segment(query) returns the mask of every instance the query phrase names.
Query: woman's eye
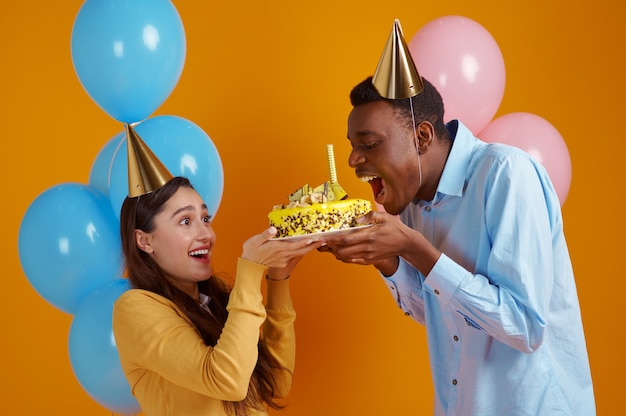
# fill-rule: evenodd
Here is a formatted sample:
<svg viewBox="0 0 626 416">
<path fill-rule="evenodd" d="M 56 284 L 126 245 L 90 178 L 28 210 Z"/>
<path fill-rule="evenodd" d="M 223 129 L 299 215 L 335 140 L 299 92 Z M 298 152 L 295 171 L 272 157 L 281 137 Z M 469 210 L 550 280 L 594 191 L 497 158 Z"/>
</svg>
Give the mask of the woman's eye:
<svg viewBox="0 0 626 416">
<path fill-rule="evenodd" d="M 189 225 L 190 223 L 190 222 L 189 218 L 183 218 L 185 219 L 181 220 L 179 224 L 184 225 Z"/>
<path fill-rule="evenodd" d="M 212 216 L 208 215 L 203 218 L 203 222 L 208 223 L 210 223 L 211 219 L 211 217 Z"/>
</svg>

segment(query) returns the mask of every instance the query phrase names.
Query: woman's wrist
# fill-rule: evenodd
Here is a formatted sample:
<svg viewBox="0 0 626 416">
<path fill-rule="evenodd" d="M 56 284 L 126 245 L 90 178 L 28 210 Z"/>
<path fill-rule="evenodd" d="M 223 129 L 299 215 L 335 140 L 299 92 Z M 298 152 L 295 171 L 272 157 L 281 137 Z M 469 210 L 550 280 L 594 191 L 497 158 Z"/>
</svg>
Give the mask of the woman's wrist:
<svg viewBox="0 0 626 416">
<path fill-rule="evenodd" d="M 271 276 L 268 274 L 266 274 L 266 280 L 275 281 L 282 281 L 286 280 L 290 278 L 290 274 L 286 276 L 283 277 Z"/>
</svg>

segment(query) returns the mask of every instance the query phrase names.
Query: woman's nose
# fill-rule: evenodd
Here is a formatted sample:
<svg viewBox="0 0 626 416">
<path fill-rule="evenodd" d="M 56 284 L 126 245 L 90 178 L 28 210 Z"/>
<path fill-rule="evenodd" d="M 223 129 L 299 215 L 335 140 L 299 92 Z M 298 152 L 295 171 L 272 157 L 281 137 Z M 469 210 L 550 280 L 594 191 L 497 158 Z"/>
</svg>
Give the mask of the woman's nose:
<svg viewBox="0 0 626 416">
<path fill-rule="evenodd" d="M 210 224 L 202 223 L 200 224 L 198 228 L 197 233 L 197 238 L 200 240 L 213 240 L 215 236 L 215 234 Z"/>
</svg>

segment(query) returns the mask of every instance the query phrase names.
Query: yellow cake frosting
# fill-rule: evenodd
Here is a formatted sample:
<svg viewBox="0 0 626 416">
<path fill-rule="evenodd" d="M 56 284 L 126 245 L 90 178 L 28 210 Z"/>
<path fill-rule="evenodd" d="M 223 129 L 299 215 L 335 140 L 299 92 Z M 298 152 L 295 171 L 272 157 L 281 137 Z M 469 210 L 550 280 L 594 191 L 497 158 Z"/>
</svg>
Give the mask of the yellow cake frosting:
<svg viewBox="0 0 626 416">
<path fill-rule="evenodd" d="M 370 201 L 362 199 L 347 199 L 335 201 L 325 201 L 323 196 L 312 194 L 304 196 L 305 202 L 300 201 L 286 206 L 282 205 L 276 206 L 268 215 L 270 225 L 276 227 L 277 231 L 276 237 L 285 237 L 303 235 L 351 228 L 357 226 L 356 219 L 372 210 L 372 205 Z"/>
</svg>

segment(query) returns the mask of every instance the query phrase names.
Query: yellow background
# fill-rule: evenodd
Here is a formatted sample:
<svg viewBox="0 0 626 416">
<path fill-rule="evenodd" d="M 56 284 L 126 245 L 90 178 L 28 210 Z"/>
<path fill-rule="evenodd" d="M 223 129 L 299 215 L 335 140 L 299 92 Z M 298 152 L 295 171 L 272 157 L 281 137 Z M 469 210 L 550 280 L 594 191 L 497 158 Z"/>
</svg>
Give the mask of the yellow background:
<svg viewBox="0 0 626 416">
<path fill-rule="evenodd" d="M 624 315 L 624 173 L 623 100 L 626 92 L 622 62 L 626 33 L 624 1 L 611 0 L 577 3 L 563 0 L 518 2 L 445 0 L 426 2 L 400 0 L 220 2 L 177 0 L 176 5 L 186 30 L 187 56 L 182 76 L 173 93 L 154 115 L 169 114 L 184 117 L 202 127 L 217 145 L 224 166 L 225 192 L 214 224 L 217 234 L 216 269 L 232 274 L 243 240 L 266 227 L 266 211 L 303 183 L 319 184 L 327 178 L 325 144 L 334 142 L 339 182 L 354 196 L 371 198 L 369 187 L 357 181 L 346 163 L 349 147 L 345 136 L 349 89 L 374 70 L 394 19 L 399 17 L 407 40 L 432 19 L 449 15 L 467 16 L 484 26 L 499 44 L 506 64 L 506 90 L 497 115 L 518 111 L 534 113 L 553 123 L 567 143 L 573 168 L 571 189 L 563 207 L 565 226 L 580 296 L 599 414 L 617 414 L 623 400 L 624 349 L 622 332 Z M 23 415 L 45 414 L 104 415 L 112 413 L 92 400 L 73 377 L 66 346 L 71 316 L 55 308 L 36 293 L 24 275 L 18 259 L 17 238 L 21 220 L 30 203 L 44 190 L 67 181 L 87 183 L 90 167 L 101 147 L 124 127 L 101 110 L 82 89 L 71 63 L 70 39 L 73 22 L 82 2 L 78 0 L 4 3 L 0 17 L 0 65 L 2 134 L 0 145 L 0 171 L 4 184 L 1 204 L 3 287 L 0 363 L 0 414 Z M 423 328 L 401 314 L 373 269 L 341 264 L 327 255 L 315 252 L 302 262 L 292 282 L 297 311 L 298 351 L 295 382 L 285 415 L 351 415 L 432 414 L 432 389 Z"/>
</svg>

